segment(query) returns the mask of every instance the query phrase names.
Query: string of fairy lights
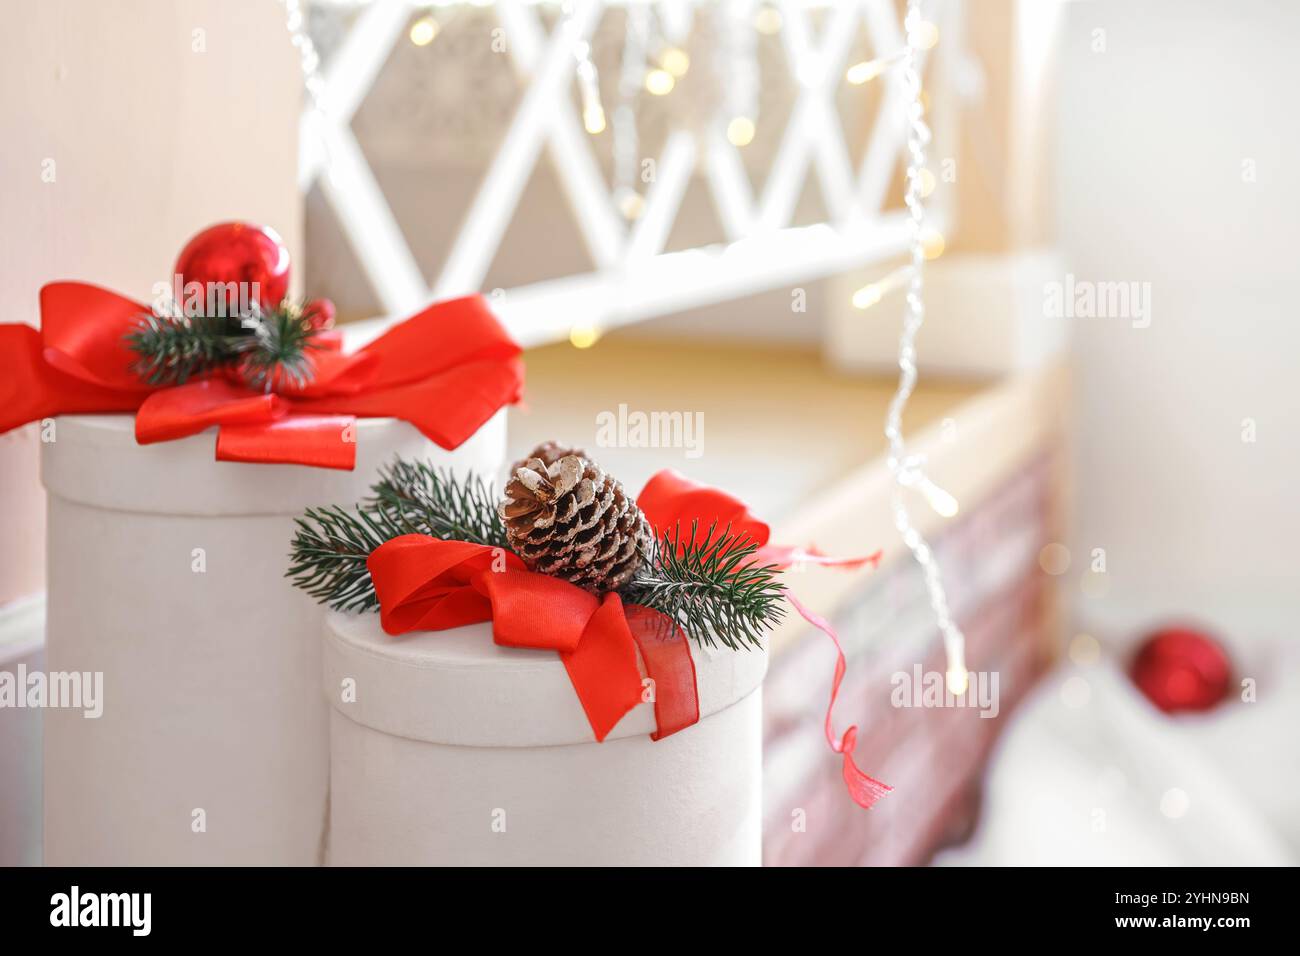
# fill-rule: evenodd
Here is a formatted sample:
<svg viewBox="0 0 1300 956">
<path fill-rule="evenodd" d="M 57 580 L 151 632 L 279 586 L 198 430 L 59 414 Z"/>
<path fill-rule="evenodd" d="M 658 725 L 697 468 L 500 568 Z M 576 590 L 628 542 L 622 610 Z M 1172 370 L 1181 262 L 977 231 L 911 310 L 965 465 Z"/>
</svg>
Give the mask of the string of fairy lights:
<svg viewBox="0 0 1300 956">
<path fill-rule="evenodd" d="M 905 41 L 901 48 L 848 66 L 843 81 L 860 87 L 898 70 L 902 87 L 907 128 L 904 202 L 908 213 L 909 239 L 905 263 L 853 292 L 851 305 L 860 310 L 870 309 L 895 292 L 905 289 L 905 306 L 898 351 L 899 383 L 887 411 L 884 433 L 888 443 L 888 466 L 896 484 L 892 504 L 895 527 L 922 571 L 929 601 L 943 639 L 950 692 L 964 694 L 968 683 L 964 636 L 952 618 L 936 557 L 908 510 L 906 491 L 917 491 L 940 516 L 951 517 L 959 511 L 956 499 L 927 477 L 922 456 L 908 452 L 901 418 L 918 380 L 916 337 L 925 317 L 923 266 L 944 252 L 944 237 L 927 225 L 924 201 L 935 190 L 936 180 L 925 159 L 931 135 L 925 116 L 928 105 L 918 55 L 939 43 L 938 27 L 922 15 L 921 0 L 907 0 L 904 23 Z M 623 217 L 636 219 L 644 204 L 637 187 L 638 149 L 635 108 L 640 94 L 667 97 L 691 68 L 691 57 L 680 45 L 668 41 L 651 2 L 628 2 L 616 105 L 612 117 L 615 200 Z M 723 79 L 722 119 L 727 140 L 738 149 L 753 143 L 759 122 L 757 36 L 778 34 L 784 27 L 779 7 L 750 0 L 721 0 L 710 7 L 719 37 L 717 64 Z M 560 0 L 558 30 L 569 32 L 584 129 L 593 136 L 604 133 L 609 123 L 589 42 L 575 28 L 575 0 Z M 319 58 L 306 27 L 299 0 L 280 0 L 286 11 L 286 26 L 297 50 L 311 109 L 320 112 L 325 90 Z M 439 9 L 457 5 L 453 0 L 414 4 L 419 11 L 408 27 L 408 38 L 417 48 L 431 45 L 442 31 Z M 570 336 L 575 347 L 589 347 L 599 335 Z M 486 6 L 489 0 L 472 0 L 471 5 Z"/>
<path fill-rule="evenodd" d="M 898 354 L 899 382 L 888 409 L 884 432 L 889 444 L 888 465 L 896 483 L 892 506 L 896 528 L 923 572 L 929 601 L 942 635 L 947 663 L 945 680 L 953 695 L 964 694 L 968 686 L 964 636 L 951 615 L 938 563 L 928 543 L 911 519 L 904 491 L 917 488 L 937 513 L 946 517 L 957 514 L 958 501 L 926 476 L 922 457 L 908 453 L 903 434 L 901 416 L 918 380 L 916 336 L 924 321 L 923 266 L 927 257 L 923 174 L 927 171 L 925 150 L 932 138 L 926 119 L 918 55 L 922 42 L 937 43 L 937 30 L 922 17 L 920 0 L 908 0 L 904 24 L 907 41 L 901 61 L 903 86 L 906 94 L 907 136 L 907 163 L 904 200 L 909 214 L 909 258 L 906 301 Z"/>
<path fill-rule="evenodd" d="M 912 519 L 905 491 L 916 490 L 941 517 L 956 516 L 960 503 L 926 474 L 922 457 L 908 451 L 902 428 L 902 414 L 915 388 L 918 375 L 916 337 L 924 321 L 923 265 L 943 253 L 944 238 L 926 224 L 924 201 L 935 189 L 937 179 L 927 165 L 925 150 L 932 137 L 924 116 L 928 105 L 921 79 L 918 53 L 935 47 L 939 38 L 937 26 L 923 16 L 920 0 L 908 0 L 904 24 L 904 48 L 851 65 L 845 72 L 846 83 L 861 87 L 896 69 L 901 70 L 907 125 L 905 190 L 904 201 L 910 218 L 907 263 L 853 292 L 852 303 L 858 309 L 871 308 L 893 292 L 906 287 L 904 316 L 898 351 L 899 381 L 888 408 L 884 431 L 889 446 L 888 465 L 897 486 L 891 502 L 896 529 L 922 571 L 929 602 L 944 642 L 947 686 L 956 696 L 965 692 L 969 680 L 965 660 L 965 637 L 951 615 L 939 566 L 932 550 Z M 781 15 L 775 7 L 763 5 L 753 17 L 751 30 L 737 18 L 750 13 L 749 3 L 721 3 L 722 59 L 728 66 L 726 134 L 733 146 L 744 147 L 753 141 L 758 117 L 758 74 L 754 42 L 756 32 L 775 33 L 781 29 Z M 671 46 L 659 54 L 659 64 L 644 65 L 644 88 L 651 95 L 668 95 L 690 62 L 682 50 Z M 599 88 L 586 41 L 574 42 L 585 116 L 600 116 L 598 128 L 587 122 L 589 134 L 604 130 L 603 109 L 598 108 Z M 635 43 L 632 36 L 644 32 L 644 5 L 637 5 L 643 16 L 627 15 L 628 40 L 624 54 L 636 57 L 631 63 L 624 59 L 620 109 L 626 108 L 630 94 L 627 83 L 629 68 L 634 78 L 645 62 L 643 36 Z M 627 151 L 615 127 L 615 156 Z M 624 137 L 635 137 L 634 123 L 630 122 Z M 680 57 L 680 71 L 666 68 Z M 585 336 L 587 346 L 595 340 Z"/>
<path fill-rule="evenodd" d="M 315 113 L 323 112 L 326 83 L 320 71 L 320 58 L 313 41 L 308 31 L 305 15 L 298 0 L 279 0 L 285 10 L 285 21 L 292 45 L 299 55 L 300 68 L 304 78 L 304 87 L 310 109 Z"/>
</svg>

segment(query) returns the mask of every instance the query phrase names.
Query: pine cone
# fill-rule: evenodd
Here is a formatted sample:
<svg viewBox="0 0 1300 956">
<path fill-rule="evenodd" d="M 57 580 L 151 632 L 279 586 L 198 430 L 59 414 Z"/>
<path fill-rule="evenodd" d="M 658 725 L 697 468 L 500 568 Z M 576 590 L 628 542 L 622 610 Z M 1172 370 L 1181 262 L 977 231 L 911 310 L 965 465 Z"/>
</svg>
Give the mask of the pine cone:
<svg viewBox="0 0 1300 956">
<path fill-rule="evenodd" d="M 548 441 L 539 445 L 525 458 L 516 462 L 511 467 L 509 473 L 512 477 L 518 469 L 526 467 L 531 459 L 540 459 L 547 468 L 567 456 L 576 456 L 582 458 L 587 458 L 586 452 L 581 449 L 565 447 L 554 441 Z"/>
<path fill-rule="evenodd" d="M 531 570 L 558 577 L 597 594 L 622 589 L 633 577 L 651 540 L 651 529 L 643 513 L 617 480 L 603 472 L 593 461 L 547 442 L 514 469 L 499 509 L 504 521 L 509 544 Z"/>
</svg>

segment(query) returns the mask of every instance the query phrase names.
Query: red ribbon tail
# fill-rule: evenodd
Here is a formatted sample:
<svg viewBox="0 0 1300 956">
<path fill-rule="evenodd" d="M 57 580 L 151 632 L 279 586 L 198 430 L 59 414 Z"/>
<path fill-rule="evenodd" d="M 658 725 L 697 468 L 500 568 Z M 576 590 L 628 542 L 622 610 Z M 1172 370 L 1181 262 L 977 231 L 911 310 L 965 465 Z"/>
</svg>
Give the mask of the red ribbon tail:
<svg viewBox="0 0 1300 956">
<path fill-rule="evenodd" d="M 857 804 L 865 809 L 869 809 L 880 799 L 892 791 L 892 787 L 868 775 L 857 766 L 852 755 L 856 742 L 856 726 L 850 726 L 846 731 L 838 747 L 832 741 L 832 750 L 838 749 L 843 755 L 842 773 L 849 795 Z"/>
<path fill-rule="evenodd" d="M 609 593 L 591 617 L 576 649 L 559 653 L 597 741 L 603 741 L 627 712 L 641 702 L 642 684 L 636 657 L 636 649 L 618 594 Z"/>
<path fill-rule="evenodd" d="M 787 592 L 787 600 L 806 621 L 830 637 L 836 649 L 837 658 L 825 723 L 825 733 L 832 751 L 843 755 L 843 775 L 850 796 L 859 805 L 867 810 L 894 788 L 873 778 L 858 768 L 852 757 L 856 745 L 857 727 L 851 724 L 839 739 L 835 737 L 832 721 L 833 710 L 847 666 L 845 656 L 835 631 L 827 620 L 806 608 L 792 595 Z"/>
<path fill-rule="evenodd" d="M 0 325 L 0 417 L 0 433 L 57 413 L 60 409 L 57 389 L 48 382 L 52 375 L 43 358 L 40 334 L 37 329 L 21 324 Z"/>
<path fill-rule="evenodd" d="M 349 415 L 292 415 L 272 421 L 247 424 L 225 424 L 220 427 L 216 447 L 216 460 L 238 462 L 296 464 L 350 471 L 354 469 L 357 448 L 355 418 Z"/>
<path fill-rule="evenodd" d="M 807 566 L 833 567 L 854 570 L 868 565 L 878 569 L 883 552 L 879 550 L 870 555 L 858 557 L 838 557 L 825 555 L 815 547 L 805 548 L 794 546 L 769 545 L 759 549 L 754 558 L 756 564 L 773 564 L 780 568 Z"/>
<path fill-rule="evenodd" d="M 202 432 L 215 425 L 236 425 L 268 422 L 283 414 L 287 408 L 285 400 L 274 394 L 253 392 L 218 378 L 208 378 L 154 391 L 140 404 L 135 421 L 136 442 L 143 444 L 175 440 Z"/>
<path fill-rule="evenodd" d="M 699 713 L 694 665 L 685 636 L 666 616 L 639 606 L 624 607 L 617 593 L 608 593 L 601 599 L 565 581 L 532 572 L 519 570 L 478 574 L 474 580 L 475 588 L 490 600 L 495 642 L 506 646 L 554 649 L 558 652 L 596 740 L 603 741 L 627 713 L 643 701 L 644 690 L 638 652 L 655 689 L 656 741 L 698 721 Z M 381 576 L 372 571 L 378 590 Z"/>
<path fill-rule="evenodd" d="M 672 619 L 660 612 L 636 604 L 624 608 L 630 633 L 637 645 L 654 689 L 654 706 L 657 728 L 651 738 L 656 741 L 676 733 L 698 722 L 700 718 L 696 672 L 687 637 L 682 630 Z"/>
</svg>

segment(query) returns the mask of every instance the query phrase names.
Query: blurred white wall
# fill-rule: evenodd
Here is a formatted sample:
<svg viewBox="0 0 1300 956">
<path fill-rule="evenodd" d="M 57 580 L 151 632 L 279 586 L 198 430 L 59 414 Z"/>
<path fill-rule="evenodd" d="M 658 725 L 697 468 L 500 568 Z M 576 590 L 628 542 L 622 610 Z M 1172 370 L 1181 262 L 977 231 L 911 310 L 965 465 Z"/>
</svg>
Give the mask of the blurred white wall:
<svg viewBox="0 0 1300 956">
<path fill-rule="evenodd" d="M 1057 168 L 1059 229 L 1066 268 L 1081 279 L 1151 283 L 1151 326 L 1141 329 L 1122 319 L 1075 319 L 1073 329 L 1078 373 L 1078 510 L 1071 582 L 1093 548 L 1105 548 L 1108 572 L 1102 587 L 1076 604 L 1083 624 L 1119 636 L 1165 615 L 1192 616 L 1223 629 L 1230 641 L 1291 637 L 1300 596 L 1296 551 L 1300 536 L 1300 343 L 1297 220 L 1300 216 L 1300 128 L 1293 96 L 1300 87 L 1300 5 L 1276 0 L 1127 2 L 1069 3 L 1062 52 Z M 1251 419 L 1256 441 L 1242 440 Z"/>
<path fill-rule="evenodd" d="M 6 305 L 0 321 L 39 324 L 38 293 L 43 283 L 79 278 L 147 301 L 153 283 L 166 279 L 185 240 L 215 221 L 244 218 L 276 227 L 300 264 L 302 207 L 296 188 L 297 128 L 302 80 L 281 7 L 272 2 L 238 5 L 206 0 L 177 4 L 167 0 L 46 0 L 6 6 L 0 44 L 0 210 L 6 229 L 0 241 L 0 300 Z M 34 425 L 0 436 L 0 604 L 39 590 L 43 582 L 44 503 L 37 473 L 39 443 Z"/>
</svg>

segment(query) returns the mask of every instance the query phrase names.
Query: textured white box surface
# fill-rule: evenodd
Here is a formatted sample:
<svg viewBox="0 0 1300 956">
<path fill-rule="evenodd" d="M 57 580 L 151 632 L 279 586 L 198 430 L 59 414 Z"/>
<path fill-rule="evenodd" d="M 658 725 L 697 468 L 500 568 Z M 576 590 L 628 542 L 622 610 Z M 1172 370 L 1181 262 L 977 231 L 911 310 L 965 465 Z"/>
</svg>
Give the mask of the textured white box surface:
<svg viewBox="0 0 1300 956">
<path fill-rule="evenodd" d="M 0 708 L 0 867 L 40 865 L 41 861 L 41 742 L 42 710 L 17 706 Z M 19 697 L 25 694 L 18 682 L 21 674 L 44 671 L 44 602 L 39 598 L 30 598 L 0 606 L 0 673 L 7 673 L 6 680 L 13 681 Z"/>
<path fill-rule="evenodd" d="M 313 864 L 320 860 L 328 773 L 328 717 L 320 691 L 320 633 L 323 609 L 284 579 L 294 518 L 307 506 L 355 501 L 366 493 L 378 467 L 399 452 L 497 476 L 505 454 L 503 412 L 454 453 L 442 451 L 405 423 L 389 419 L 359 420 L 357 468 L 348 472 L 292 466 L 215 462 L 213 431 L 175 442 L 138 447 L 127 416 L 73 416 L 57 419 L 56 440 L 43 448 L 43 478 L 49 494 L 48 670 L 104 672 L 103 717 L 91 720 L 72 710 L 46 710 L 44 751 L 45 862 L 52 865 Z M 195 832 L 193 822 L 201 809 L 207 831 Z M 203 572 L 196 572 L 196 549 L 202 549 Z"/>
<path fill-rule="evenodd" d="M 330 614 L 326 618 L 324 682 L 331 705 L 331 815 L 328 860 L 333 865 L 758 865 L 761 859 L 761 683 L 768 663 L 765 651 L 704 653 L 693 647 L 702 715 L 699 723 L 661 741 L 650 740 L 654 714 L 648 701 L 630 711 L 602 743 L 596 743 L 560 660 L 555 653 L 496 646 L 488 624 L 394 637 L 382 633 L 377 615 Z M 344 700 L 343 681 L 350 680 L 355 699 Z"/>
</svg>

